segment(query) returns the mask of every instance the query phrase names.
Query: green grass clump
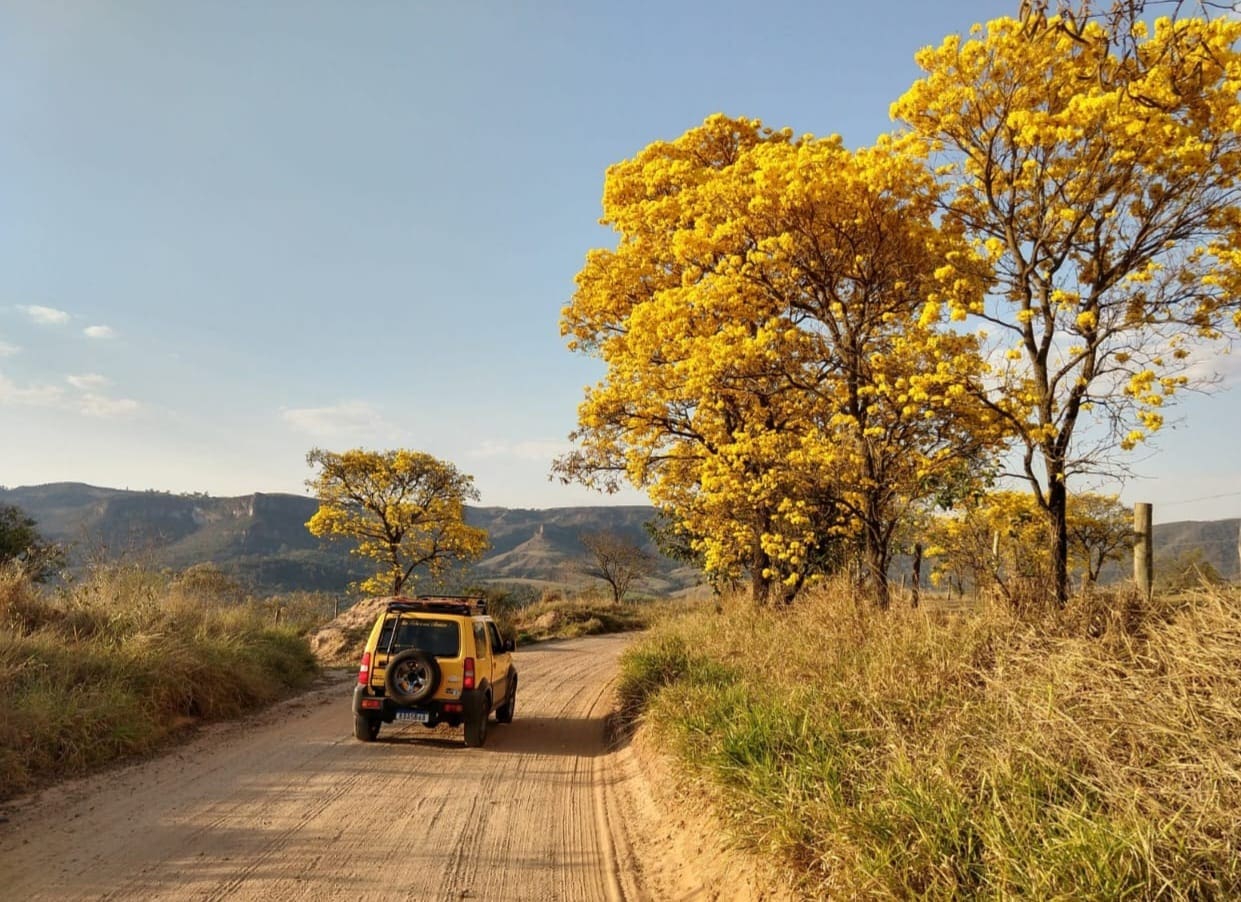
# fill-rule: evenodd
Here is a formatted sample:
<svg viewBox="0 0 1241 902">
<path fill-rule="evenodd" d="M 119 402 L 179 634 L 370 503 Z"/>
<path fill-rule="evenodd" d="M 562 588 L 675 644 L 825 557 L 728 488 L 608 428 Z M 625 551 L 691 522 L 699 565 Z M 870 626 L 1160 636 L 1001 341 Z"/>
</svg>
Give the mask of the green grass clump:
<svg viewBox="0 0 1241 902">
<path fill-rule="evenodd" d="M 190 724 L 233 717 L 252 711 L 310 683 L 318 670 L 299 627 L 277 622 L 264 607 L 186 591 L 163 576 L 130 569 L 101 572 L 57 594 L 37 587 L 17 575 L 0 571 L 0 798 L 6 798 L 52 778 L 80 774 L 118 758 L 157 749 Z"/>
<path fill-rule="evenodd" d="M 997 609 L 964 616 L 899 609 L 883 613 L 856 605 L 846 594 L 823 591 L 788 610 L 758 610 L 739 598 L 660 625 L 622 659 L 621 707 L 632 716 L 638 709 L 655 734 L 714 795 L 727 826 L 739 841 L 778 856 L 809 898 L 1233 898 L 1241 896 L 1241 598 L 1214 592 L 1142 609 L 1130 600 L 1114 606 L 1117 616 L 1071 610 L 1034 624 Z"/>
</svg>

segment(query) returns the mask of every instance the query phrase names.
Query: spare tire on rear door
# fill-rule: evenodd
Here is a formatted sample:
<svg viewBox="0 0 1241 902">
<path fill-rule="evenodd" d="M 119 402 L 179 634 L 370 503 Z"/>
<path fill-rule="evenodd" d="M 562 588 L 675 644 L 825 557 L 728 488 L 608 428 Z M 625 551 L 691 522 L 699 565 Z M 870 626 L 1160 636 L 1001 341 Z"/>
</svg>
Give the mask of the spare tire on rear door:
<svg viewBox="0 0 1241 902">
<path fill-rule="evenodd" d="M 386 667 L 385 683 L 387 696 L 399 704 L 416 704 L 430 698 L 435 691 L 440 680 L 440 670 L 434 657 L 425 651 L 418 649 L 407 649 L 392 657 Z"/>
</svg>

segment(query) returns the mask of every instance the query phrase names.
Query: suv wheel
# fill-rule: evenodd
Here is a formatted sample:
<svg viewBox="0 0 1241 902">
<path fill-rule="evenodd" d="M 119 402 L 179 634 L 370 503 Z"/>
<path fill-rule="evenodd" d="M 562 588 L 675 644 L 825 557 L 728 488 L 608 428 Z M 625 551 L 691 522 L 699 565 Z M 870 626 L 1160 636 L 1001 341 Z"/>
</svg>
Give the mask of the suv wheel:
<svg viewBox="0 0 1241 902">
<path fill-rule="evenodd" d="M 484 698 L 477 711 L 468 713 L 464 727 L 464 742 L 467 747 L 482 747 L 486 739 L 489 715 L 490 701 Z"/>
<path fill-rule="evenodd" d="M 440 670 L 434 657 L 419 649 L 408 649 L 397 654 L 388 662 L 386 670 L 386 693 L 391 699 L 399 704 L 416 704 L 432 696 L 438 685 L 440 678 Z"/>
<path fill-rule="evenodd" d="M 496 709 L 496 719 L 497 723 L 507 724 L 512 722 L 515 712 L 515 708 L 517 689 L 517 682 L 515 676 L 512 680 L 508 695 L 504 703 Z"/>
<path fill-rule="evenodd" d="M 366 742 L 372 742 L 376 740 L 379 734 L 381 726 L 381 721 L 377 718 L 361 714 L 355 714 L 354 734 L 357 739 Z"/>
</svg>

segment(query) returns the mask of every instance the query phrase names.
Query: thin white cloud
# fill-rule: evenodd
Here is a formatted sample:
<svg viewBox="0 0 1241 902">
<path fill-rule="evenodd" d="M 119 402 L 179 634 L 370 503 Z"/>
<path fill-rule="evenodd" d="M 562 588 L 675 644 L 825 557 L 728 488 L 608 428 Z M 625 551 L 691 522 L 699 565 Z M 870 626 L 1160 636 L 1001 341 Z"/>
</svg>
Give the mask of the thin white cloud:
<svg viewBox="0 0 1241 902">
<path fill-rule="evenodd" d="M 114 338 L 116 334 L 115 330 L 106 325 L 92 325 L 87 327 L 83 330 L 83 334 L 89 338 L 96 339 L 107 339 Z"/>
<path fill-rule="evenodd" d="M 70 375 L 66 377 L 66 381 L 74 387 L 83 391 L 90 391 L 102 388 L 110 384 L 110 380 L 100 374 L 92 373 L 77 375 Z"/>
<path fill-rule="evenodd" d="M 85 416 L 101 418 L 111 418 L 127 416 L 139 411 L 143 407 L 138 401 L 127 398 L 112 398 L 98 391 L 109 384 L 109 380 L 98 374 L 69 375 L 64 380 L 77 391 L 72 393 L 66 391 L 63 386 L 52 384 L 36 384 L 20 385 L 0 373 L 0 406 L 17 405 L 48 408 L 66 411 L 74 411 Z"/>
<path fill-rule="evenodd" d="M 1191 353 L 1185 374 L 1189 377 L 1191 382 L 1201 382 L 1220 388 L 1231 388 L 1241 383 L 1241 355 L 1236 348 L 1223 348 L 1211 345 L 1204 345 L 1195 348 Z"/>
<path fill-rule="evenodd" d="M 366 402 L 354 401 L 327 407 L 285 409 L 281 414 L 282 419 L 295 429 L 316 438 L 332 438 L 359 433 L 371 433 L 384 429 L 385 418 L 376 408 Z"/>
<path fill-rule="evenodd" d="M 70 321 L 70 314 L 64 311 L 41 305 L 18 305 L 17 309 L 27 315 L 33 322 L 43 325 L 61 325 Z"/>
<path fill-rule="evenodd" d="M 0 373 L 0 405 L 10 404 L 48 407 L 57 405 L 64 394 L 64 390 L 58 386 L 52 385 L 36 385 L 20 386 Z"/>
<path fill-rule="evenodd" d="M 20 352 L 21 348 L 15 345 L 0 340 L 0 357 L 12 356 Z"/>
<path fill-rule="evenodd" d="M 480 445 L 466 452 L 467 457 L 478 459 L 505 457 L 522 460 L 535 461 L 548 461 L 571 450 L 573 446 L 570 442 L 563 440 L 528 440 L 515 442 L 492 440 L 484 440 Z"/>
<path fill-rule="evenodd" d="M 94 393 L 83 394 L 78 401 L 78 410 L 85 415 L 100 418 L 111 418 L 127 416 L 137 412 L 141 408 L 141 404 L 135 400 L 126 398 L 112 398 Z"/>
</svg>

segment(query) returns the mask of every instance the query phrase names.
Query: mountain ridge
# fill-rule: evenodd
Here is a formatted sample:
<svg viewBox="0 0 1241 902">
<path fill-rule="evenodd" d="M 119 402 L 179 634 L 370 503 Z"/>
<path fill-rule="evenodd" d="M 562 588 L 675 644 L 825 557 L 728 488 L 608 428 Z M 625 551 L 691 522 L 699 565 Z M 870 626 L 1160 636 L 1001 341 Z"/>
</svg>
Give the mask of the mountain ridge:
<svg viewBox="0 0 1241 902">
<path fill-rule="evenodd" d="M 159 568 L 180 569 L 209 562 L 258 592 L 302 590 L 344 592 L 348 584 L 368 575 L 368 565 L 348 554 L 349 541 L 315 538 L 304 526 L 318 507 L 316 499 L 284 492 L 218 497 L 199 493 L 179 494 L 150 490 L 111 489 L 83 483 L 66 482 L 0 489 L 0 505 L 15 505 L 32 517 L 41 536 L 70 546 L 72 562 L 79 564 L 94 560 L 135 559 Z M 656 514 L 649 505 L 546 508 L 466 507 L 466 521 L 488 531 L 492 547 L 483 558 L 469 567 L 462 579 L 536 586 L 580 582 L 580 561 L 585 551 L 578 538 L 582 532 L 607 530 L 623 536 L 656 556 L 656 570 L 638 591 L 663 594 L 680 591 L 701 582 L 698 573 L 658 554 L 642 525 Z"/>
</svg>

